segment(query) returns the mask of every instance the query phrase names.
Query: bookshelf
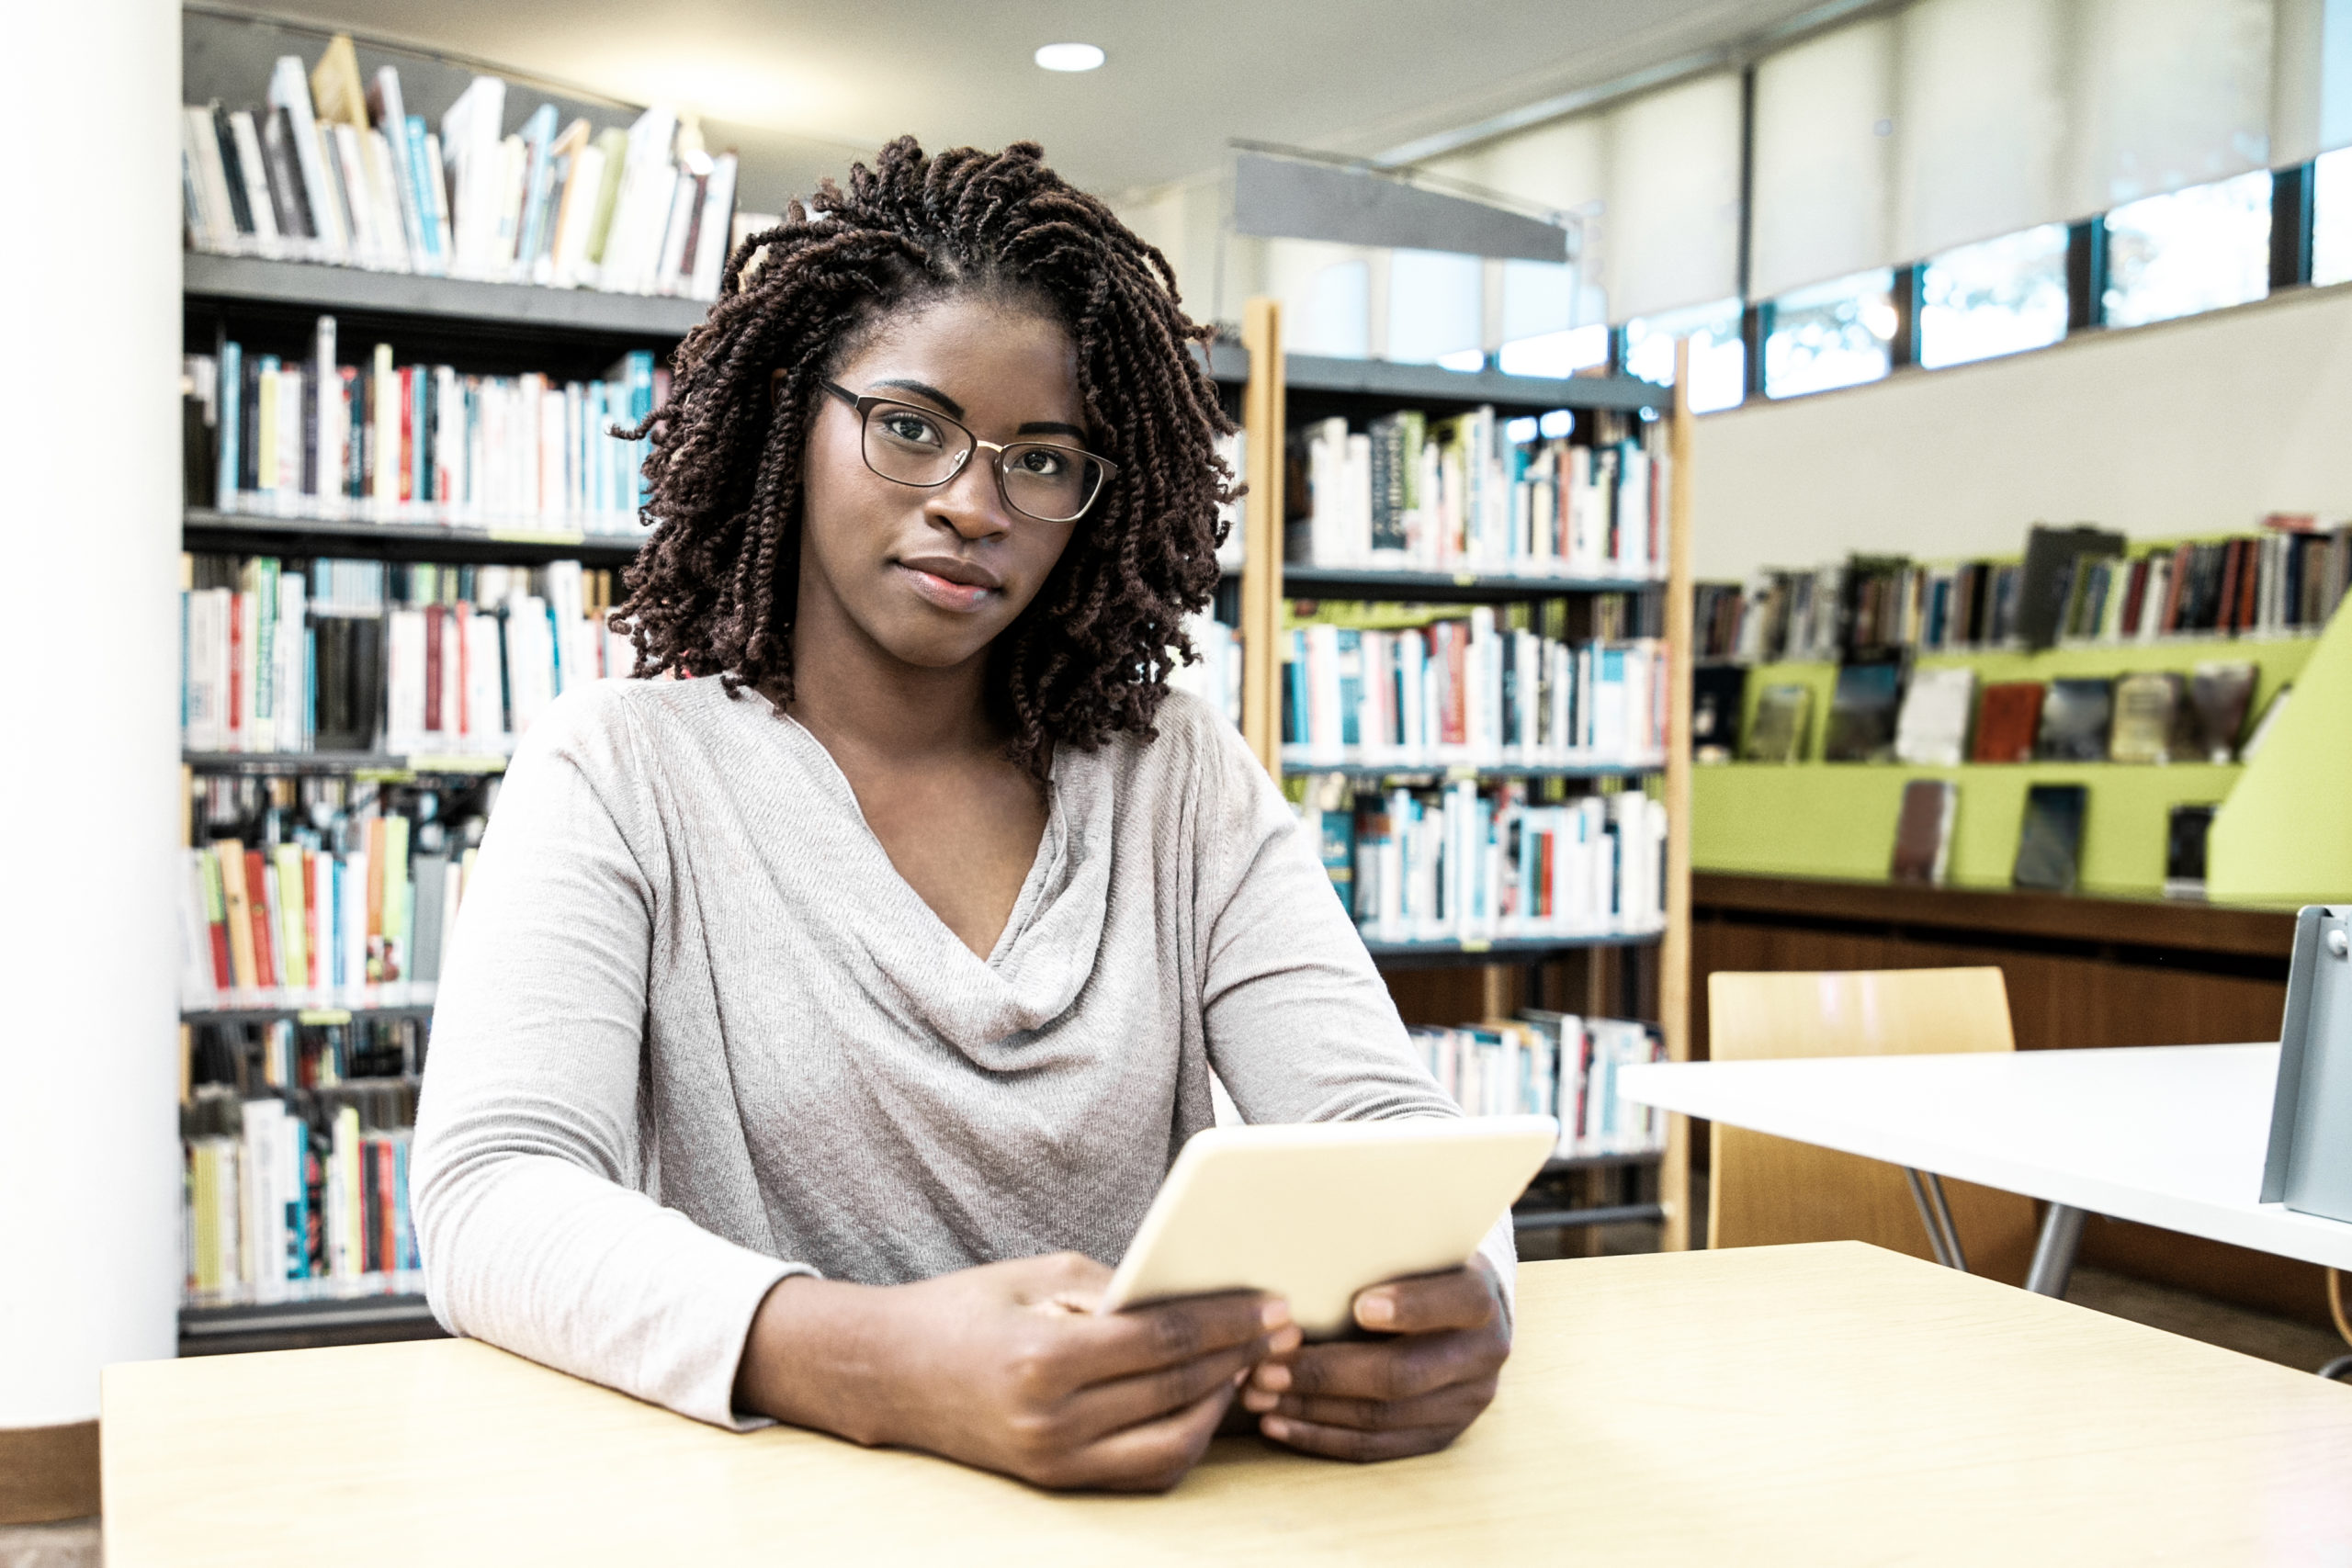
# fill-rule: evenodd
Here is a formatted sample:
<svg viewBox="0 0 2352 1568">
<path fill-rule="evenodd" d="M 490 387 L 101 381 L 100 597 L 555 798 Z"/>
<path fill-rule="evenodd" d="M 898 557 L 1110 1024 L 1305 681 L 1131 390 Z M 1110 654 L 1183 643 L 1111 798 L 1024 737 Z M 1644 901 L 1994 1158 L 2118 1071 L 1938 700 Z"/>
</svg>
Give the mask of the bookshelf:
<svg viewBox="0 0 2352 1568">
<path fill-rule="evenodd" d="M 401 365 L 436 360 L 490 376 L 543 369 L 554 379 L 592 378 L 632 350 L 665 355 L 707 308 L 691 300 L 528 287 L 189 252 L 184 258 L 184 351 L 216 355 L 226 340 L 292 359 L 308 352 L 316 317 L 335 317 L 341 361 L 364 363 L 371 343 L 390 342 Z M 181 515 L 182 548 L 198 555 L 525 568 L 575 561 L 589 570 L 616 568 L 635 556 L 641 534 L 583 532 L 563 526 L 457 525 L 420 520 L 408 506 L 348 501 L 327 506 L 240 494 L 230 506 L 187 505 Z M 269 1053 L 348 1050 L 351 1089 L 413 1081 L 377 1077 L 386 1040 L 422 1042 L 432 1010 L 429 984 L 220 990 L 182 1008 L 184 1075 L 208 1077 L 202 1063 L 239 1060 L 239 1095 L 263 1082 L 254 1063 Z M 399 1270 L 189 1292 L 179 1314 L 183 1354 L 270 1349 L 437 1334 L 415 1273 Z M 444 804 L 464 799 L 504 771 L 503 753 L 383 748 L 274 752 L 184 750 L 185 796 L 202 810 L 208 790 L 278 792 L 308 803 L 311 787 L 431 794 Z M 197 1134 L 207 1127 L 198 1087 L 183 1079 Z M 203 843 L 209 829 L 192 821 L 183 842 Z M 369 1121 L 368 1128 L 390 1133 L 398 1123 Z"/>
<path fill-rule="evenodd" d="M 1366 942 L 1404 1002 L 1400 972 L 1476 969 L 1489 1004 L 1510 994 L 1509 968 L 1523 970 L 1523 993 L 1531 1003 L 1544 997 L 1546 966 L 1581 957 L 1589 1011 L 1606 1006 L 1605 959 L 1654 953 L 1657 1018 L 1669 1059 L 1687 1058 L 1690 841 L 1689 681 L 1668 678 L 1668 748 L 1655 759 L 1581 764 L 1317 762 L 1282 744 L 1283 608 L 1294 598 L 1487 605 L 1535 604 L 1609 593 L 1663 594 L 1668 668 L 1686 667 L 1690 640 L 1687 400 L 1647 383 L 1618 376 L 1548 379 L 1284 355 L 1280 305 L 1262 299 L 1249 301 L 1240 344 L 1216 344 L 1208 355 L 1213 378 L 1239 389 L 1249 486 L 1241 520 L 1245 541 L 1238 628 L 1242 645 L 1242 729 L 1252 750 L 1275 778 L 1340 775 L 1354 782 L 1405 777 L 1442 780 L 1640 781 L 1668 805 L 1663 929 L 1642 931 L 1439 942 Z M 1668 502 L 1666 570 L 1661 577 L 1582 576 L 1285 563 L 1284 469 L 1292 412 L 1363 420 L 1402 406 L 1456 412 L 1482 404 L 1522 415 L 1557 409 L 1665 414 L 1673 465 Z M 1555 1162 L 1516 1211 L 1519 1229 L 1563 1230 L 1637 1220 L 1664 1222 L 1668 1247 L 1688 1246 L 1688 1130 L 1679 1118 L 1671 1121 L 1664 1151 Z M 1588 1177 L 1657 1166 L 1658 1196 L 1652 1201 L 1604 1201 L 1592 1183 L 1562 1201 L 1545 1179 Z M 1624 1000 L 1645 988 L 1619 965 L 1620 1016 L 1639 1016 Z"/>
</svg>

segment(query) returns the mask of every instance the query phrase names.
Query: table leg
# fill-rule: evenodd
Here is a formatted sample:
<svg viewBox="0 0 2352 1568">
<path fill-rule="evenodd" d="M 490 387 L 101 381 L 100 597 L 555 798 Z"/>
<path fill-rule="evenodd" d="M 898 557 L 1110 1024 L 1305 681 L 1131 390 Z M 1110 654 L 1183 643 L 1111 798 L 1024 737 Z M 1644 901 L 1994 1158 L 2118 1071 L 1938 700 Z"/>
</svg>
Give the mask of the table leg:
<svg viewBox="0 0 2352 1568">
<path fill-rule="evenodd" d="M 1945 1234 L 1929 1202 L 1927 1190 L 1919 1172 L 1912 1168 L 1905 1168 L 1905 1175 L 1929 1241 L 1934 1260 L 1944 1267 L 1957 1267 L 1946 1242 Z"/>
<path fill-rule="evenodd" d="M 1968 1267 L 1955 1223 L 1938 1173 L 1927 1172 L 1924 1177 L 1929 1200 L 1942 1229 L 1951 1268 L 1966 1273 Z"/>
<path fill-rule="evenodd" d="M 2086 1216 L 2084 1211 L 2053 1202 L 2048 1205 L 2024 1288 L 2037 1293 L 2064 1299 Z"/>
</svg>

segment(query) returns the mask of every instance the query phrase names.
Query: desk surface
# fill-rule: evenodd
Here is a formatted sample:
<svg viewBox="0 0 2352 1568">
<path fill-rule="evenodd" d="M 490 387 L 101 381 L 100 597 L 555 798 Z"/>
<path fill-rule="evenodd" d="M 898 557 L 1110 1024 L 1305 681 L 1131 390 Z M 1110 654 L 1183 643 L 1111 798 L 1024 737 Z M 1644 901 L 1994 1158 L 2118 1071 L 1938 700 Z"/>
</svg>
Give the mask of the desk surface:
<svg viewBox="0 0 2352 1568">
<path fill-rule="evenodd" d="M 1281 1453 L 1250 1438 L 1223 1439 L 1205 1464 L 1166 1498 L 1057 1497 L 945 1462 L 778 1428 L 740 1437 L 706 1427 L 469 1341 L 424 1342 L 123 1365 L 106 1373 L 102 1433 L 109 1568 L 187 1564 L 500 1564 L 971 1563 L 2270 1563 L 2340 1562 L 2352 1525 L 2352 1388 L 1855 1243 L 1538 1263 L 1521 1269 L 1519 1347 L 1488 1415 L 1445 1454 L 1362 1469 Z"/>
<path fill-rule="evenodd" d="M 2352 1225 L 2258 1202 L 2279 1052 L 2276 1043 L 1644 1065 L 1620 1068 L 1620 1091 L 1639 1102 L 2128 1220 L 2352 1270 Z"/>
</svg>

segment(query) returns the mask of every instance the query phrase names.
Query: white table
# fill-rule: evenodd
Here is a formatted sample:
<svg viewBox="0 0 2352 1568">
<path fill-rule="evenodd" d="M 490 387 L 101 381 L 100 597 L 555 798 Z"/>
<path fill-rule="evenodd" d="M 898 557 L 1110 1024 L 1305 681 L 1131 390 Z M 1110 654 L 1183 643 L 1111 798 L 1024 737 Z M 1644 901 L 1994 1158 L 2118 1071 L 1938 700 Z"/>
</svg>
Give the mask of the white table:
<svg viewBox="0 0 2352 1568">
<path fill-rule="evenodd" d="M 2266 1155 L 2279 1046 L 2263 1043 L 1645 1065 L 1619 1069 L 1620 1092 L 1639 1103 L 1837 1150 L 2043 1200 L 2049 1204 L 2027 1283 L 2030 1291 L 2063 1296 L 2086 1213 L 2100 1213 L 2352 1271 L 2352 1225 L 2257 1201 Z M 1964 1268 L 1953 1240 L 1951 1257 L 1926 1198 L 1920 1208 L 1939 1258 Z"/>
</svg>

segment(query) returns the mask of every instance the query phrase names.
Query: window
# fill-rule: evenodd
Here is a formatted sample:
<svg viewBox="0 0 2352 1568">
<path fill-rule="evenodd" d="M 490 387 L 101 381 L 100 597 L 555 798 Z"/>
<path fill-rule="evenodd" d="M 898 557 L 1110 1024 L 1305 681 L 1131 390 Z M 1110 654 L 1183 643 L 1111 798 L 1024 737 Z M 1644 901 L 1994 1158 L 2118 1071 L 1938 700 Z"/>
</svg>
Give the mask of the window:
<svg viewBox="0 0 2352 1568">
<path fill-rule="evenodd" d="M 1708 412 L 1736 406 L 1744 400 L 1747 354 L 1741 333 L 1742 304 L 1736 298 L 1627 321 L 1625 328 L 1625 371 L 1658 386 L 1673 385 L 1676 340 L 1689 337 L 1692 369 L 1691 406 L 1694 412 Z"/>
<path fill-rule="evenodd" d="M 2320 155 L 2313 166 L 2313 216 L 2312 282 L 2320 286 L 2352 281 L 2352 147 Z"/>
<path fill-rule="evenodd" d="M 2108 283 L 2104 296 L 2104 321 L 2110 325 L 2138 325 L 2260 299 L 2267 293 L 2271 181 L 2267 170 L 2145 198 L 2114 209 L 2107 215 Z"/>
<path fill-rule="evenodd" d="M 1779 398 L 1856 385 L 1885 377 L 1891 367 L 1890 343 L 1896 327 L 1891 269 L 1878 268 L 1783 295 L 1770 305 L 1770 325 L 1764 347 L 1764 390 L 1767 397 Z"/>
<path fill-rule="evenodd" d="M 1482 259 L 1473 255 L 1398 248 L 1391 253 L 1386 358 L 1398 363 L 1438 364 L 1449 368 L 1477 369 L 1484 364 L 1482 328 L 1484 277 Z"/>
<path fill-rule="evenodd" d="M 1928 368 L 1954 365 L 2050 344 L 2064 337 L 2068 314 L 2066 276 L 2067 230 L 2064 224 L 2047 224 L 1994 240 L 1951 250 L 1926 262 L 1921 272 L 1921 304 L 1917 326 L 1917 361 Z"/>
<path fill-rule="evenodd" d="M 1608 351 L 1606 325 L 1575 326 L 1579 287 L 1577 268 L 1570 265 L 1505 259 L 1501 264 L 1501 318 L 1498 366 L 1506 374 L 1565 378 L 1580 369 L 1607 363 Z"/>
</svg>

